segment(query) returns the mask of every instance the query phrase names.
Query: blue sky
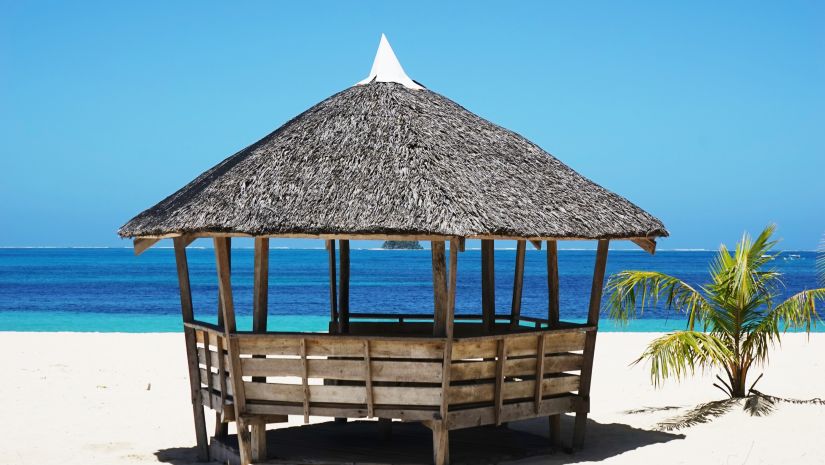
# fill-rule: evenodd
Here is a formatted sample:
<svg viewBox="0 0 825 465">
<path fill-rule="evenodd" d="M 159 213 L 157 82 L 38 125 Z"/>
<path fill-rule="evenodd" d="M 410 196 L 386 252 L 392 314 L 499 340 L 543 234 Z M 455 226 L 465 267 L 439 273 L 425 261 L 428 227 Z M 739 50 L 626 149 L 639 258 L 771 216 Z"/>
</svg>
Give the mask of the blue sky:
<svg viewBox="0 0 825 465">
<path fill-rule="evenodd" d="M 733 243 L 745 229 L 757 233 L 767 222 L 777 222 L 784 248 L 815 249 L 825 231 L 825 5 L 821 2 L 566 2 L 416 2 L 406 9 L 393 2 L 64 2 L 0 2 L 0 246 L 76 245 L 126 246 L 114 233 L 120 225 L 237 150 L 260 138 L 313 104 L 367 76 L 381 32 L 386 33 L 408 75 L 484 117 L 524 135 L 584 175 L 621 194 L 662 219 L 673 236 L 661 242 L 661 248 L 716 248 L 720 242 Z M 291 241 L 276 245 L 319 245 Z"/>
</svg>

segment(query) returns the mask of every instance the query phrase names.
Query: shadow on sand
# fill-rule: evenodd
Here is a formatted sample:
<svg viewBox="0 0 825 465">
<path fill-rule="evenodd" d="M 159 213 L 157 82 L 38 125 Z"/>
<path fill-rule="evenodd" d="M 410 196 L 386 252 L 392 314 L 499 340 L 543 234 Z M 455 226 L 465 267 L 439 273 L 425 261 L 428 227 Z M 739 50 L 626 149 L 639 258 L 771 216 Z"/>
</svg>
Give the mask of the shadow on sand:
<svg viewBox="0 0 825 465">
<path fill-rule="evenodd" d="M 495 464 L 518 460 L 537 459 L 536 463 L 564 464 L 600 460 L 642 447 L 684 438 L 685 435 L 639 429 L 623 424 L 604 424 L 588 419 L 586 448 L 572 454 L 551 446 L 548 439 L 548 424 L 545 418 L 515 422 L 507 427 L 479 427 L 450 432 L 451 464 Z M 386 438 L 380 434 L 377 422 L 367 421 L 354 421 L 344 424 L 331 422 L 268 430 L 268 448 L 272 463 L 368 463 L 431 464 L 431 431 L 418 423 L 393 423 L 392 435 Z M 178 465 L 197 463 L 195 448 L 171 448 L 156 451 L 158 461 Z M 562 420 L 563 440 L 568 443 L 572 434 L 573 418 L 565 415 Z M 235 449 L 237 445 L 235 436 L 230 436 L 227 445 Z"/>
</svg>

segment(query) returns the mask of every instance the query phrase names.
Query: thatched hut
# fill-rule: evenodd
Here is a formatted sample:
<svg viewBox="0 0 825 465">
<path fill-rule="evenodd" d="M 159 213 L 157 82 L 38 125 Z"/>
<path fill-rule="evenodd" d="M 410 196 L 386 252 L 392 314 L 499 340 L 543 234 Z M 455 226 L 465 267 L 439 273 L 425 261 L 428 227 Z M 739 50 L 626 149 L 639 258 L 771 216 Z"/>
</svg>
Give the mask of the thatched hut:
<svg viewBox="0 0 825 465">
<path fill-rule="evenodd" d="M 574 447 L 583 444 L 602 287 L 609 240 L 631 240 L 652 254 L 656 238 L 668 235 L 663 223 L 629 201 L 588 180 L 528 140 L 482 118 L 407 77 L 383 36 L 369 77 L 310 108 L 259 141 L 234 154 L 154 206 L 136 216 L 118 231 L 122 237 L 133 238 L 137 254 L 164 238 L 174 239 L 197 439 L 201 458 L 209 458 L 204 406 L 218 413 L 214 444 L 226 439 L 226 423 L 236 421 L 241 463 L 266 461 L 265 424 L 284 421 L 289 414 L 351 418 L 374 417 L 423 423 L 432 429 L 434 463 L 448 463 L 448 431 L 547 415 L 554 440 L 559 440 L 559 414 L 575 411 Z M 354 314 L 349 311 L 349 243 L 351 239 L 431 241 L 434 308 L 428 321 L 395 314 Z M 270 238 L 313 238 L 325 240 L 329 255 L 330 319 L 329 334 L 266 331 L 269 242 Z M 594 240 L 597 245 L 587 324 L 575 324 L 559 320 L 557 241 Z M 186 248 L 196 238 L 213 238 L 219 282 L 219 325 L 198 321 L 192 308 Z M 230 240 L 233 236 L 255 238 L 253 332 L 239 331 L 236 326 L 230 272 Z M 482 240 L 482 308 L 477 316 L 454 318 L 458 256 L 467 238 Z M 532 318 L 520 314 L 526 242 L 540 249 L 546 242 L 549 298 L 547 318 Z M 517 240 L 516 263 L 512 304 L 509 313 L 496 313 L 494 302 L 494 240 Z M 282 376 L 293 377 L 295 384 L 271 381 Z"/>
</svg>

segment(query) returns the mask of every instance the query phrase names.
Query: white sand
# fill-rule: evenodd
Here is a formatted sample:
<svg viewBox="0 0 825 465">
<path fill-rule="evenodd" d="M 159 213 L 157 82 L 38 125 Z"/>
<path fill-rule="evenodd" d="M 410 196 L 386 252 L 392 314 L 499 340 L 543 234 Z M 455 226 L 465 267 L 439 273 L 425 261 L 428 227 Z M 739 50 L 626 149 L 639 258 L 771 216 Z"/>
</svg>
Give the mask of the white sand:
<svg viewBox="0 0 825 465">
<path fill-rule="evenodd" d="M 170 462 L 184 465 L 193 458 L 194 437 L 182 334 L 0 333 L 0 364 L 3 368 L 0 397 L 4 402 L 0 415 L 0 464 L 124 464 Z M 657 390 L 650 385 L 646 366 L 627 367 L 654 334 L 601 333 L 598 341 L 592 392 L 592 404 L 586 449 L 573 455 L 557 453 L 549 457 L 527 459 L 519 463 L 663 463 L 792 464 L 825 463 L 822 444 L 825 439 L 825 406 L 783 404 L 767 417 L 752 417 L 737 409 L 716 420 L 674 433 L 651 432 L 657 421 L 676 414 L 679 410 L 634 414 L 624 413 L 630 409 L 671 406 L 686 407 L 721 398 L 721 393 L 711 386 L 711 374 Z M 782 349 L 774 351 L 771 364 L 758 387 L 763 392 L 783 397 L 806 398 L 825 397 L 825 334 L 812 335 L 809 341 L 803 334 L 785 335 Z M 546 421 L 525 421 L 511 427 L 547 434 Z M 302 418 L 291 417 L 291 424 L 298 424 Z M 213 426 L 212 416 L 208 417 L 208 429 Z M 565 435 L 571 426 L 566 418 Z"/>
</svg>

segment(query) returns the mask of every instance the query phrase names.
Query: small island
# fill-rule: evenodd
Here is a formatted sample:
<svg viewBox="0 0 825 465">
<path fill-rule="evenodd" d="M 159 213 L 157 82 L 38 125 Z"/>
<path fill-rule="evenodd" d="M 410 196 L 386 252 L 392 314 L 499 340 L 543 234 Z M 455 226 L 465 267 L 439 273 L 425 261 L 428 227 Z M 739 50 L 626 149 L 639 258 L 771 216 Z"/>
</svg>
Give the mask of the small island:
<svg viewBox="0 0 825 465">
<path fill-rule="evenodd" d="M 420 250 L 424 248 L 416 241 L 392 241 L 388 240 L 383 243 L 382 249 L 395 250 L 403 249 L 404 250 Z"/>
</svg>

